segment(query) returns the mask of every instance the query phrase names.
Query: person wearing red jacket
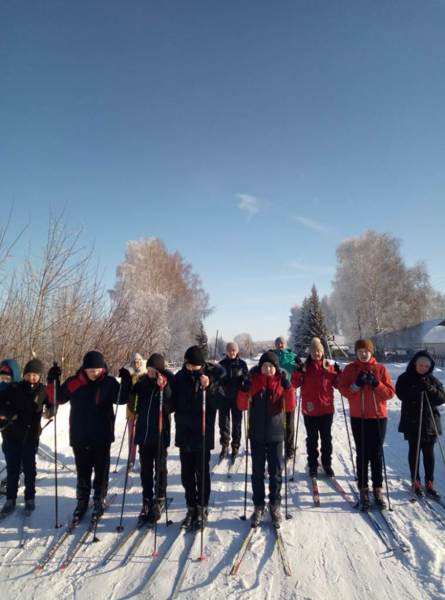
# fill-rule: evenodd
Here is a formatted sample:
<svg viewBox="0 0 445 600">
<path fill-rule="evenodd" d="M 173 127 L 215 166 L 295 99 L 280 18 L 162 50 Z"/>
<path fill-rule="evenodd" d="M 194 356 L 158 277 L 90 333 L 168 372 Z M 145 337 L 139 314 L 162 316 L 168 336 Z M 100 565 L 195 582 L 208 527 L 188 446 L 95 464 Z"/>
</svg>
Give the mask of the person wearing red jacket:
<svg viewBox="0 0 445 600">
<path fill-rule="evenodd" d="M 269 507 L 274 526 L 279 527 L 281 520 L 280 506 L 283 463 L 283 445 L 285 437 L 285 413 L 295 409 L 295 393 L 288 378 L 286 371 L 281 371 L 276 354 L 272 351 L 268 351 L 261 356 L 258 366 L 253 368 L 243 382 L 237 396 L 237 405 L 239 410 L 243 411 L 248 410 L 249 430 L 249 437 L 251 444 L 252 468 L 252 479 L 254 511 L 250 523 L 255 527 L 259 525 L 264 514 L 265 494 L 265 466 L 267 461 L 269 477 Z"/>
<path fill-rule="evenodd" d="M 338 363 L 332 364 L 324 358 L 324 348 L 319 338 L 315 337 L 311 340 L 310 349 L 310 354 L 305 363 L 297 366 L 292 375 L 292 385 L 296 388 L 301 387 L 301 404 L 307 436 L 306 440 L 308 465 L 310 477 L 317 477 L 319 451 L 318 450 L 318 441 L 319 435 L 321 440 L 321 460 L 324 471 L 328 477 L 334 477 L 332 466 L 332 440 L 331 431 L 334 413 L 334 389 L 338 386 L 337 382 L 340 369 Z"/>
<path fill-rule="evenodd" d="M 368 477 L 368 468 L 370 463 L 374 498 L 377 506 L 381 509 L 386 508 L 383 493 L 383 445 L 387 423 L 387 401 L 395 395 L 395 389 L 390 376 L 385 366 L 378 363 L 373 356 L 374 350 L 373 342 L 368 339 L 360 339 L 355 344 L 356 360 L 346 366 L 339 379 L 339 390 L 348 400 L 350 408 L 351 427 L 355 442 L 357 455 L 356 460 L 360 499 L 362 510 L 367 510 L 369 506 Z"/>
</svg>

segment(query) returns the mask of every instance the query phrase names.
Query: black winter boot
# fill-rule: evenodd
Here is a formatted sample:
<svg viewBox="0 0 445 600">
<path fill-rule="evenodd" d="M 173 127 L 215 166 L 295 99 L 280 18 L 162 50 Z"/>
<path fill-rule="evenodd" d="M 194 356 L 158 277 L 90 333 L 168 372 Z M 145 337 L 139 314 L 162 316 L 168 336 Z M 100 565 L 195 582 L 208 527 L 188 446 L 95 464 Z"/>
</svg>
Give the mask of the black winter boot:
<svg viewBox="0 0 445 600">
<path fill-rule="evenodd" d="M 208 507 L 206 506 L 198 506 L 197 509 L 197 514 L 195 522 L 195 528 L 199 530 L 202 526 L 206 528 L 208 521 Z"/>
<path fill-rule="evenodd" d="M 16 500 L 14 499 L 7 499 L 2 508 L 0 512 L 0 518 L 4 518 L 6 517 L 14 511 L 16 507 Z"/>
<path fill-rule="evenodd" d="M 83 517 L 86 512 L 88 508 L 88 500 L 84 499 L 82 499 L 77 501 L 77 504 L 73 513 L 73 520 L 79 520 Z"/>
<path fill-rule="evenodd" d="M 251 526 L 255 528 L 259 526 L 263 518 L 264 514 L 264 505 L 259 505 L 254 507 L 254 511 L 251 517 Z"/>
<path fill-rule="evenodd" d="M 142 507 L 140 513 L 138 517 L 138 524 L 137 522 L 138 527 L 141 527 L 149 521 L 149 516 L 152 504 L 153 503 L 152 499 L 146 498 L 144 498 Z"/>
<path fill-rule="evenodd" d="M 181 524 L 181 528 L 186 529 L 191 529 L 193 527 L 196 520 L 197 512 L 196 506 L 188 506 L 187 508 L 187 512 L 185 517 Z"/>
<path fill-rule="evenodd" d="M 369 510 L 370 506 L 369 495 L 369 491 L 367 487 L 366 488 L 362 488 L 360 491 L 360 509 L 365 512 Z"/>
<path fill-rule="evenodd" d="M 279 504 L 272 504 L 274 505 L 269 505 L 269 510 L 271 515 L 272 523 L 276 529 L 279 529 L 281 525 L 282 517 L 280 506 Z"/>
</svg>

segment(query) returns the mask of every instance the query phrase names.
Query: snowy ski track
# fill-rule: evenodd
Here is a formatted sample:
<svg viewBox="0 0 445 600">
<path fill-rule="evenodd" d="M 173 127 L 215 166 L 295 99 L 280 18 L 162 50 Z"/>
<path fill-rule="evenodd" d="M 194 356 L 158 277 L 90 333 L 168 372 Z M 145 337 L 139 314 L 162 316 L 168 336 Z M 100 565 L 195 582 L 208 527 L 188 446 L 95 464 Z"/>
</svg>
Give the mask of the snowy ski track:
<svg viewBox="0 0 445 600">
<path fill-rule="evenodd" d="M 140 598 L 163 600 L 171 597 L 185 566 L 187 570 L 175 597 L 187 599 L 209 598 L 213 600 L 258 599 L 282 600 L 297 599 L 402 599 L 445 598 L 444 540 L 445 509 L 432 502 L 433 509 L 409 501 L 407 444 L 397 431 L 400 405 L 396 398 L 389 402 L 389 419 L 385 450 L 391 498 L 395 510 L 390 517 L 408 551 L 403 553 L 378 513 L 373 514 L 394 547 L 393 551 L 388 550 L 366 516 L 352 507 L 325 477 L 319 476 L 320 507 L 314 506 L 310 482 L 305 469 L 305 430 L 300 418 L 295 481 L 289 481 L 288 505 L 292 520 L 283 520 L 281 531 L 292 574 L 286 577 L 267 512 L 262 525 L 255 534 L 236 575 L 228 574 L 250 525 L 240 519 L 244 506 L 244 446 L 232 470 L 231 478 L 227 478 L 228 462 L 218 463 L 219 445 L 212 453 L 212 493 L 208 527 L 204 535 L 205 560 L 200 562 L 200 534 L 180 534 L 179 523 L 186 511 L 181 480 L 178 448 L 169 449 L 168 496 L 174 498 L 167 514 L 174 523 L 167 528 L 164 515 L 158 526 L 159 558 L 152 558 L 154 531 L 149 529 L 138 546 L 140 533 L 136 533 L 113 554 L 119 535 L 125 535 L 134 524 L 141 505 L 139 472 L 130 474 L 124 517 L 124 533 L 115 532 L 119 521 L 125 468 L 125 455 L 116 474 L 114 469 L 125 420 L 125 409 L 119 408 L 115 442 L 113 446 L 109 493 L 119 494 L 101 519 L 97 532 L 100 542 L 92 543 L 91 536 L 66 569 L 59 567 L 89 524 L 89 514 L 41 571 L 35 568 L 64 530 L 74 507 L 75 474 L 65 470 L 59 471 L 59 519 L 64 528 L 54 529 L 54 466 L 38 457 L 36 510 L 26 523 L 23 535 L 24 548 L 19 547 L 23 487 L 19 489 L 18 511 L 0 524 L 0 587 L 2 600 L 66 600 L 128 600 Z M 347 493 L 352 496 L 348 481 L 354 484 L 340 396 L 336 393 L 336 412 L 333 429 L 334 454 L 333 465 L 338 481 Z M 73 468 L 74 462 L 68 443 L 68 406 L 60 408 L 58 423 L 60 459 Z M 445 499 L 445 469 L 436 444 L 436 484 Z M 51 452 L 53 445 L 53 432 L 51 424 L 42 434 L 41 447 Z M 388 366 L 394 381 L 405 368 L 405 364 L 393 364 Z M 252 510 L 250 476 L 248 486 L 248 518 Z M 435 373 L 445 384 L 445 370 L 436 369 Z M 283 517 L 284 513 L 284 484 L 283 480 Z"/>
</svg>

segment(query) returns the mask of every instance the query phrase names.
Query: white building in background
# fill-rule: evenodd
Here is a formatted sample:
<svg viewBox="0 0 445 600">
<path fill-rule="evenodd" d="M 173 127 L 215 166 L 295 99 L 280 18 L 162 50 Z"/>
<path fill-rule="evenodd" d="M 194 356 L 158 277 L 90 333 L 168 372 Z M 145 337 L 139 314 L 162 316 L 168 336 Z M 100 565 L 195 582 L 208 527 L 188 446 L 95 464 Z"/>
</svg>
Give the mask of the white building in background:
<svg viewBox="0 0 445 600">
<path fill-rule="evenodd" d="M 442 320 L 439 324 L 430 329 L 426 334 L 423 339 L 424 344 L 426 349 L 435 355 L 445 355 L 445 320 Z"/>
</svg>

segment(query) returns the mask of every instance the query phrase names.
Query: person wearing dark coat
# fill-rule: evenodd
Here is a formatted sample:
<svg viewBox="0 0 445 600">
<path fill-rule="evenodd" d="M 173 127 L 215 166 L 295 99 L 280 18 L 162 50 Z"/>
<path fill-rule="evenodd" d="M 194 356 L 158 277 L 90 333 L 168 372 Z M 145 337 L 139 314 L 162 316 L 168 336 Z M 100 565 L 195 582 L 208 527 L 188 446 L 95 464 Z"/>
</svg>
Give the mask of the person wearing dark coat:
<svg viewBox="0 0 445 600">
<path fill-rule="evenodd" d="M 69 434 L 70 444 L 73 449 L 77 474 L 77 485 L 76 490 L 77 504 L 72 518 L 80 520 L 87 510 L 91 491 L 91 478 L 94 470 L 93 491 L 93 516 L 100 516 L 103 512 L 105 499 L 108 489 L 111 444 L 114 440 L 114 403 L 126 404 L 132 379 L 121 381 L 121 388 L 119 394 L 119 384 L 115 378 L 109 375 L 103 355 L 95 350 L 85 353 L 82 365 L 76 374 L 65 381 L 57 393 L 57 404 L 70 403 Z M 47 380 L 53 384 L 58 381 L 61 373 L 59 366 L 54 366 L 49 370 Z"/>
<path fill-rule="evenodd" d="M 239 357 L 239 346 L 234 342 L 229 342 L 226 347 L 226 357 L 218 363 L 225 369 L 225 375 L 223 379 L 224 395 L 224 400 L 222 400 L 219 409 L 219 423 L 221 450 L 220 459 L 228 457 L 228 449 L 231 439 L 232 460 L 238 455 L 241 437 L 241 431 L 242 413 L 237 407 L 237 395 L 244 377 L 248 374 L 248 368 L 246 362 Z M 232 432 L 230 432 L 230 421 L 232 421 Z"/>
<path fill-rule="evenodd" d="M 8 386 L 12 383 L 21 381 L 21 373 L 20 368 L 16 360 L 7 358 L 1 361 L 0 366 L 0 392 L 5 391 Z M 7 476 L 0 481 L 0 494 L 6 495 L 7 491 Z M 0 422 L 0 431 L 7 425 L 7 421 Z"/>
<path fill-rule="evenodd" d="M 0 421 L 3 439 L 2 449 L 5 456 L 7 468 L 7 485 L 6 502 L 2 508 L 1 515 L 5 516 L 15 510 L 20 472 L 22 468 L 25 480 L 25 510 L 29 512 L 33 511 L 35 507 L 36 456 L 39 444 L 41 429 L 40 423 L 42 415 L 49 419 L 53 414 L 53 408 L 50 404 L 45 386 L 41 381 L 43 370 L 43 363 L 37 359 L 33 359 L 25 365 L 22 381 L 9 384 L 0 391 Z M 0 369 L 5 370 L 5 363 Z"/>
<path fill-rule="evenodd" d="M 214 434 L 216 413 L 220 400 L 223 395 L 222 380 L 224 373 L 223 366 L 215 365 L 206 362 L 201 349 L 197 346 L 192 346 L 185 352 L 183 368 L 175 374 L 173 383 L 172 408 L 175 414 L 176 435 L 175 444 L 180 449 L 181 473 L 181 479 L 185 492 L 187 507 L 187 514 L 182 524 L 183 528 L 198 527 L 207 522 L 210 491 L 210 475 L 209 470 L 210 452 L 214 447 Z M 205 426 L 204 449 L 203 444 L 202 418 L 203 414 L 203 393 L 204 389 L 206 398 L 205 407 Z M 204 450 L 204 474 L 202 469 L 203 458 Z"/>
<path fill-rule="evenodd" d="M 167 481 L 167 449 L 170 444 L 170 433 L 171 427 L 170 416 L 173 373 L 165 368 L 165 361 L 161 354 L 153 353 L 147 361 L 146 373 L 133 385 L 130 396 L 132 400 L 128 405 L 128 410 L 136 417 L 135 442 L 139 449 L 143 503 L 139 519 L 140 523 L 148 522 L 152 523 L 159 520 L 161 513 L 165 506 Z M 160 394 L 163 390 L 162 415 L 162 427 L 161 440 L 159 440 L 159 430 Z M 153 476 L 157 474 L 158 480 Z"/>
<path fill-rule="evenodd" d="M 264 513 L 265 491 L 265 467 L 267 462 L 269 478 L 269 508 L 273 522 L 277 528 L 281 520 L 280 509 L 284 443 L 286 435 L 285 422 L 285 413 L 295 410 L 295 391 L 292 387 L 286 371 L 281 369 L 276 352 L 268 351 L 261 356 L 258 366 L 253 368 L 249 373 L 249 377 L 243 381 L 242 389 L 238 394 L 237 401 L 239 410 L 248 410 L 249 428 L 249 437 L 251 444 L 252 468 L 252 480 L 254 511 L 252 518 L 252 526 L 258 526 Z"/>
<path fill-rule="evenodd" d="M 401 402 L 401 413 L 399 427 L 399 432 L 403 433 L 409 445 L 408 458 L 414 492 L 421 497 L 424 493 L 422 489 L 419 470 L 420 452 L 422 452 L 425 475 L 425 492 L 436 499 L 440 496 L 434 487 L 434 446 L 437 439 L 437 435 L 442 433 L 441 419 L 438 406 L 445 403 L 445 393 L 442 383 L 432 374 L 436 363 L 427 351 L 421 351 L 416 353 L 408 364 L 406 371 L 399 376 L 396 385 L 396 393 Z"/>
</svg>

